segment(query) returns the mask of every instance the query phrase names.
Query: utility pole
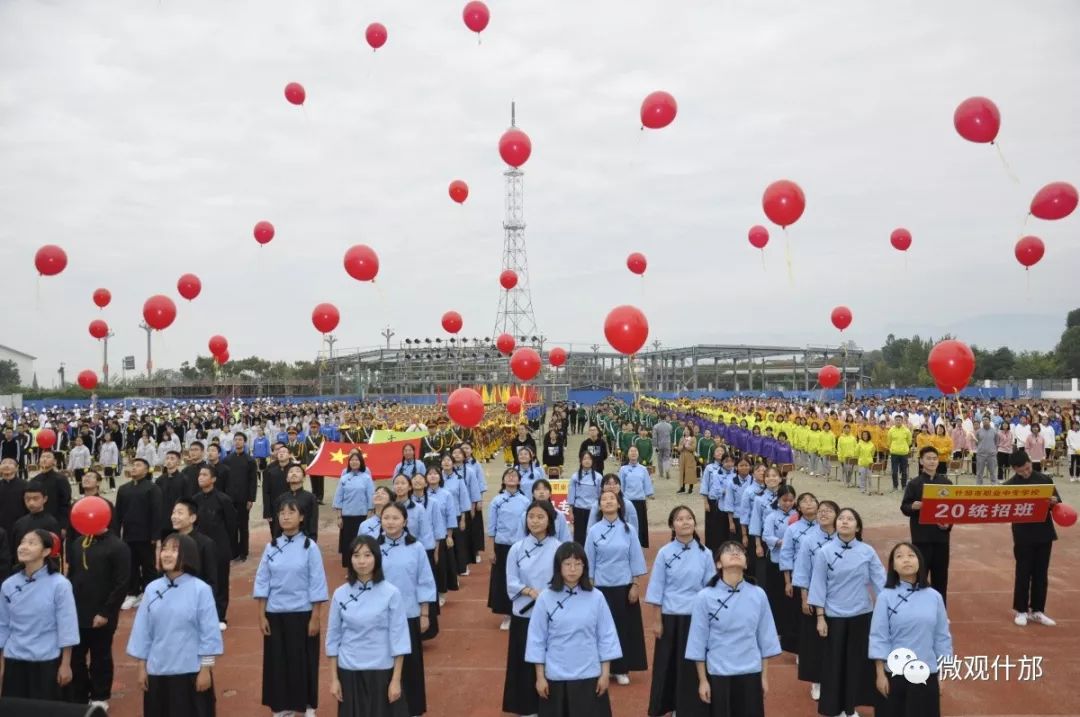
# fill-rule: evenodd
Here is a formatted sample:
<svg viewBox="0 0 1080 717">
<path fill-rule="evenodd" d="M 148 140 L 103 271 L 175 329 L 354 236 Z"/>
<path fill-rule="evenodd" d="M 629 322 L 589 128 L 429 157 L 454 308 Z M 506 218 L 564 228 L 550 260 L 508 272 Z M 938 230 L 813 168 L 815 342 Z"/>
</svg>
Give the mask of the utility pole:
<svg viewBox="0 0 1080 717">
<path fill-rule="evenodd" d="M 590 346 L 594 354 L 594 362 L 593 366 L 594 380 L 595 385 L 599 385 L 600 377 L 601 372 L 598 365 L 599 361 L 598 356 L 598 352 L 600 348 L 599 344 L 595 343 Z"/>
<path fill-rule="evenodd" d="M 386 347 L 389 351 L 391 338 L 396 335 L 391 326 L 387 324 L 380 334 L 384 337 L 386 343 Z"/>
<path fill-rule="evenodd" d="M 333 346 L 339 339 L 331 334 L 326 334 L 325 340 L 329 346 L 329 361 L 333 367 L 334 375 L 334 392 L 336 396 L 340 393 L 339 372 L 338 366 L 334 361 Z"/>
<path fill-rule="evenodd" d="M 152 371 L 153 367 L 152 358 L 152 328 L 145 321 L 139 324 L 139 328 L 145 331 L 147 335 L 147 361 L 146 363 L 147 375 L 148 381 L 152 376 Z"/>
<path fill-rule="evenodd" d="M 103 371 L 102 369 L 104 385 L 108 387 L 109 381 L 108 343 L 110 338 L 111 338 L 116 334 L 110 330 L 103 338 Z"/>
<path fill-rule="evenodd" d="M 58 372 L 60 379 L 60 388 L 62 391 L 65 387 L 65 363 L 61 362 L 59 367 Z"/>
</svg>

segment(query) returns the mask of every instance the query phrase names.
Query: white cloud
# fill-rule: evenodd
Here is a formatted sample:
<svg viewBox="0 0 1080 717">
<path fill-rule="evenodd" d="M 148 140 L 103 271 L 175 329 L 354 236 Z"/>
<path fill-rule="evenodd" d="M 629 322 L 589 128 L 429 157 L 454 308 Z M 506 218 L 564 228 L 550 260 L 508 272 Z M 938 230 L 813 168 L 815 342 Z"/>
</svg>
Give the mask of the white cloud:
<svg viewBox="0 0 1080 717">
<path fill-rule="evenodd" d="M 155 364 L 172 367 L 200 352 L 213 332 L 228 335 L 233 357 L 310 358 L 320 346 L 308 317 L 316 302 L 335 301 L 343 313 L 339 347 L 380 344 L 379 329 L 389 321 L 402 337 L 436 335 L 443 311 L 461 311 L 467 336 L 490 334 L 498 296 L 503 170 L 495 148 L 513 98 L 535 148 L 525 176 L 531 284 L 539 325 L 555 341 L 602 342 L 602 318 L 615 303 L 639 303 L 663 343 L 838 340 L 827 315 L 838 302 L 851 306 L 856 319 L 844 337 L 875 347 L 893 325 L 956 325 L 989 312 L 1065 314 L 1080 258 L 1080 215 L 1057 223 L 1027 222 L 1047 243 L 1047 259 L 1032 270 L 1030 292 L 1011 252 L 1032 194 L 1049 180 L 1080 182 L 1080 93 L 1080 6 L 1073 2 L 836 3 L 567 0 L 491 2 L 492 20 L 479 45 L 460 20 L 461 3 L 234 1 L 11 0 L 0 5 L 0 253 L 7 306 L 3 343 L 36 355 L 43 384 L 62 359 L 73 370 L 100 366 L 100 350 L 85 326 L 100 314 L 114 327 L 112 368 L 131 352 L 144 364 L 141 304 L 152 293 L 172 294 L 181 309 L 176 323 L 155 341 Z M 760 193 L 781 176 L 799 181 L 808 196 L 807 212 L 789 231 L 795 281 L 787 281 L 783 235 L 772 226 L 766 271 L 745 238 L 748 226 L 761 222 Z M 1022 183 L 1011 182 L 992 148 L 963 142 L 951 128 L 953 107 L 973 93 L 991 96 L 1003 111 L 1001 147 Z M 655 88 L 671 91 L 680 103 L 676 123 L 660 132 L 639 131 L 639 101 Z M 383 263 L 377 287 L 356 284 L 340 268 L 345 248 L 360 241 L 375 246 Z M 31 264 L 36 248 L 50 241 L 64 246 L 72 263 L 60 277 L 38 279 Z M 188 270 L 203 278 L 204 293 L 191 305 L 175 296 L 175 279 Z M 375 19 L 387 25 L 390 41 L 376 54 L 365 45 L 362 30 Z M 888 245 L 889 231 L 902 224 L 915 235 L 908 262 Z M 646 252 L 650 265 L 644 281 L 627 273 L 623 259 L 633 249 Z M 309 102 L 303 111 L 284 102 L 283 87 L 289 80 L 305 84 Z M 265 217 L 278 227 L 275 241 L 261 249 L 251 237 L 252 225 Z M 464 208 L 450 203 L 445 187 L 454 177 L 468 180 L 471 192 Z M 97 285 L 113 291 L 113 305 L 99 313 L 89 298 Z"/>
</svg>

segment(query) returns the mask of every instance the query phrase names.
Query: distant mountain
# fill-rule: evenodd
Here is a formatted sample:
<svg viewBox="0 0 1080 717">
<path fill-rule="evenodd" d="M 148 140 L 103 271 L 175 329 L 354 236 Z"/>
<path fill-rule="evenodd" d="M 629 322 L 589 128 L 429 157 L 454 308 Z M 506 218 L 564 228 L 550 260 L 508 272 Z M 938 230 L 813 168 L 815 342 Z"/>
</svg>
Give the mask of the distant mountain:
<svg viewBox="0 0 1080 717">
<path fill-rule="evenodd" d="M 1067 311 L 1063 310 L 1055 313 L 1035 314 L 986 314 L 959 320 L 950 324 L 937 324 L 920 321 L 890 323 L 883 327 L 884 331 L 881 341 L 891 332 L 898 338 L 910 337 L 916 334 L 924 338 L 930 336 L 936 339 L 948 333 L 970 344 L 975 344 L 984 349 L 991 349 L 1006 345 L 1015 351 L 1033 350 L 1048 351 L 1055 347 L 1064 331 Z"/>
</svg>

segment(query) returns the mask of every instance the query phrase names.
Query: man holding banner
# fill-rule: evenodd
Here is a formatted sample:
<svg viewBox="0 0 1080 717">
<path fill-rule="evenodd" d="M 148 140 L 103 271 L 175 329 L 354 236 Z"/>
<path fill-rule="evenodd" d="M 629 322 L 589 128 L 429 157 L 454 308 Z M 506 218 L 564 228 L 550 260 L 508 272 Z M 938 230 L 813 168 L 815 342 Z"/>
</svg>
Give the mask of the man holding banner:
<svg viewBox="0 0 1080 717">
<path fill-rule="evenodd" d="M 1013 522 L 1012 527 L 1014 546 L 1014 556 L 1016 561 L 1013 606 L 1016 613 L 1014 621 L 1018 626 L 1025 626 L 1029 620 L 1048 626 L 1053 626 L 1057 623 L 1044 613 L 1048 587 L 1048 573 L 1052 544 L 1058 538 L 1048 509 L 1044 519 L 1038 522 Z M 1006 481 L 1005 486 L 1049 486 L 1045 488 L 1031 489 L 1052 492 L 1046 501 L 1049 507 L 1060 502 L 1060 497 L 1050 477 L 1033 469 L 1032 463 L 1025 451 L 1016 451 L 1010 458 L 1010 464 L 1014 471 L 1013 477 Z"/>
<path fill-rule="evenodd" d="M 940 459 L 937 450 L 932 446 L 925 446 L 918 452 L 919 474 L 905 486 L 900 512 L 910 517 L 910 527 L 911 541 L 922 554 L 930 584 L 941 596 L 943 601 L 947 606 L 947 594 L 950 553 L 950 540 L 952 525 L 947 523 L 927 524 L 920 522 L 920 511 L 923 503 L 922 499 L 926 486 L 953 485 L 951 481 L 943 474 L 938 474 L 937 469 Z"/>
</svg>

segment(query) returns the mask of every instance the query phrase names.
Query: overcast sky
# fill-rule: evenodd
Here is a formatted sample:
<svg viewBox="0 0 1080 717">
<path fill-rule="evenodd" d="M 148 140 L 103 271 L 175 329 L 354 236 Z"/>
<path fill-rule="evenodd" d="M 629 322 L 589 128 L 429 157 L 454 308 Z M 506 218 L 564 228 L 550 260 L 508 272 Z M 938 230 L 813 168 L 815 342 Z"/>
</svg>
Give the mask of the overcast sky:
<svg viewBox="0 0 1080 717">
<path fill-rule="evenodd" d="M 154 339 L 155 367 L 174 367 L 202 352 L 211 333 L 226 334 L 233 358 L 311 359 L 321 346 L 309 317 L 316 302 L 333 301 L 342 311 L 338 348 L 376 345 L 387 322 L 403 337 L 440 336 L 439 317 L 450 308 L 464 315 L 464 336 L 490 336 L 500 289 L 504 167 L 495 148 L 516 99 L 519 125 L 534 142 L 525 176 L 530 276 L 538 325 L 551 340 L 576 347 L 603 340 L 602 319 L 615 304 L 634 303 L 647 312 L 654 337 L 671 346 L 697 342 L 819 344 L 840 340 L 828 317 L 834 304 L 850 305 L 855 321 L 844 337 L 872 349 L 891 331 L 966 329 L 970 341 L 1042 348 L 1055 344 L 1067 310 L 1079 306 L 1080 212 L 1061 222 L 1023 221 L 1032 194 L 1050 180 L 1080 181 L 1080 2 L 870 2 L 494 0 L 481 45 L 461 22 L 462 2 L 314 0 L 0 0 L 0 257 L 6 301 L 0 343 L 36 355 L 39 382 L 50 385 L 61 360 L 70 373 L 101 366 L 100 345 L 86 333 L 88 322 L 101 316 L 114 328 L 109 360 L 115 376 L 125 353 L 146 364 L 141 305 L 153 293 L 168 293 L 180 306 L 176 323 Z M 765 223 L 760 198 L 769 181 L 796 180 L 807 194 L 807 212 L 789 231 L 794 283 L 788 282 L 782 233 L 771 225 L 765 267 L 745 236 L 751 224 Z M 955 105 L 972 94 L 992 97 L 1003 113 L 1000 147 L 1020 182 L 1011 181 L 993 148 L 960 140 L 951 125 Z M 676 122 L 659 132 L 639 130 L 639 103 L 656 88 L 670 91 L 680 103 Z M 342 253 L 355 242 L 374 246 L 383 263 L 376 286 L 356 283 L 342 270 Z M 1043 237 L 1048 253 L 1026 282 L 1012 249 L 1022 230 Z M 65 247 L 70 265 L 61 276 L 38 278 L 32 263 L 36 249 L 49 242 Z M 176 295 L 176 280 L 187 271 L 202 277 L 203 294 L 190 304 Z M 390 41 L 375 54 L 364 42 L 364 27 L 374 20 L 386 24 Z M 915 239 L 907 260 L 887 240 L 896 226 L 909 227 Z M 645 280 L 628 274 L 624 257 L 636 249 L 649 257 Z M 303 111 L 284 101 L 288 81 L 303 82 L 309 98 Z M 274 222 L 278 236 L 261 248 L 250 233 L 260 218 Z M 465 178 L 472 192 L 463 208 L 449 201 L 447 183 Z M 100 285 L 113 291 L 113 304 L 99 313 L 90 295 Z"/>
</svg>

